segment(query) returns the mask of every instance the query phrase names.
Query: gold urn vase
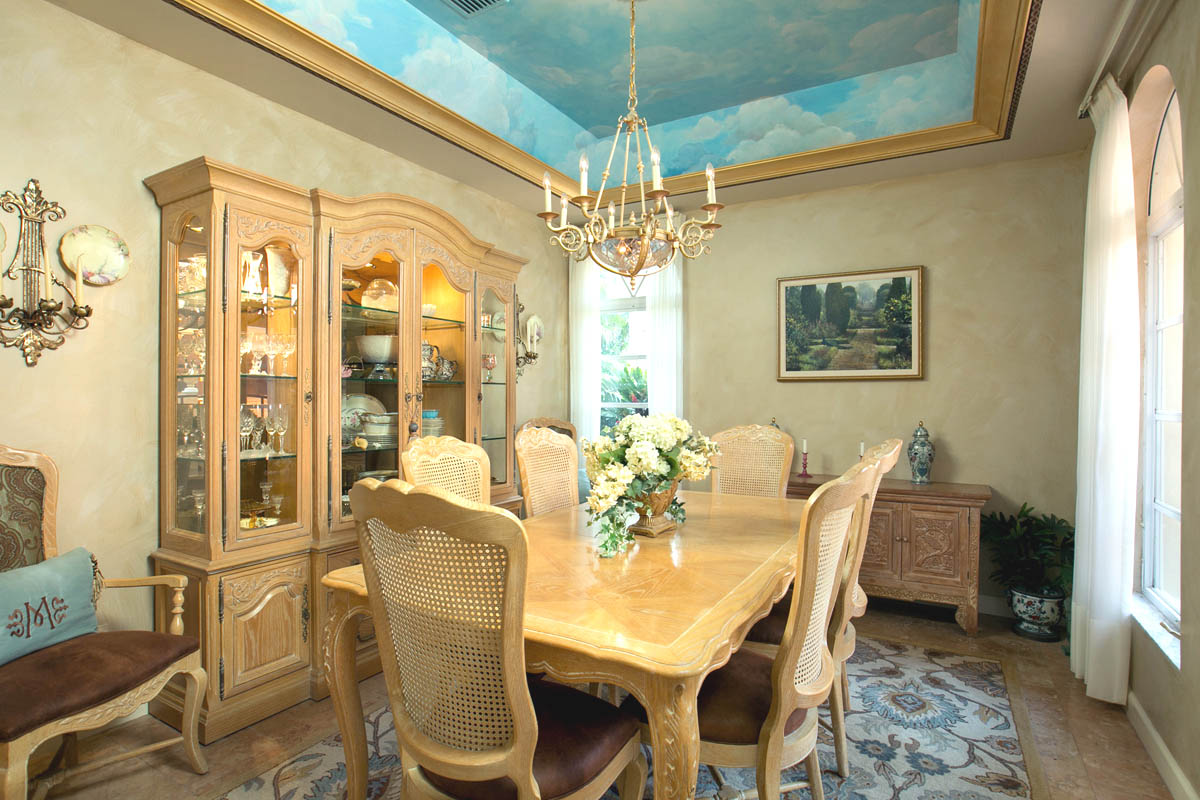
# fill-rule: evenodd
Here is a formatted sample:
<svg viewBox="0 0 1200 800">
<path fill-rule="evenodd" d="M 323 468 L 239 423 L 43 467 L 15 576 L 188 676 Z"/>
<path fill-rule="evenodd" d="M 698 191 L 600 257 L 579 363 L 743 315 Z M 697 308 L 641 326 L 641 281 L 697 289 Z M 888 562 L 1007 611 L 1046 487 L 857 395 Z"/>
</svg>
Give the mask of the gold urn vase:
<svg viewBox="0 0 1200 800">
<path fill-rule="evenodd" d="M 677 523 L 665 514 L 676 494 L 679 482 L 675 480 L 669 487 L 658 492 L 644 494 L 634 499 L 640 516 L 629 528 L 630 532 L 641 536 L 654 537 L 677 529 Z"/>
</svg>

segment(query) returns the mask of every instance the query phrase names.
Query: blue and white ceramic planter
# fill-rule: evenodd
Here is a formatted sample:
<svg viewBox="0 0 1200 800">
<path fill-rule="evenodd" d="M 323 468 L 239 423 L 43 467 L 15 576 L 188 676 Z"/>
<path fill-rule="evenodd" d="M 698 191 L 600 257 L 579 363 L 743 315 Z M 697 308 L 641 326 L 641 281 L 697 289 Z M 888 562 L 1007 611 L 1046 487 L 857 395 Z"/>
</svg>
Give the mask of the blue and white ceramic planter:
<svg viewBox="0 0 1200 800">
<path fill-rule="evenodd" d="M 1019 622 L 1013 624 L 1013 629 L 1018 635 L 1041 641 L 1059 641 L 1061 637 L 1060 623 L 1062 623 L 1065 597 L 1062 593 L 1042 594 L 1013 589 L 1009 593 L 1011 607 Z"/>
</svg>

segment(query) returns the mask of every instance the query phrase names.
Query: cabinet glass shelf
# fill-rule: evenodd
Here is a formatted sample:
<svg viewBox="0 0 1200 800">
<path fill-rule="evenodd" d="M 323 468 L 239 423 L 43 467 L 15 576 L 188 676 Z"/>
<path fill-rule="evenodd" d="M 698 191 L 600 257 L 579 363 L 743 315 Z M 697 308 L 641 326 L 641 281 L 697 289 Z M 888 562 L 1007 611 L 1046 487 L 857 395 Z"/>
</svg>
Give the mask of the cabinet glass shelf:
<svg viewBox="0 0 1200 800">
<path fill-rule="evenodd" d="M 480 437 L 482 441 L 502 441 L 508 438 L 503 435 L 489 436 L 485 436 Z"/>
<path fill-rule="evenodd" d="M 372 453 L 375 452 L 386 452 L 390 451 L 394 452 L 398 450 L 398 445 L 369 445 L 364 448 L 351 446 L 342 448 L 342 454 Z"/>
<path fill-rule="evenodd" d="M 250 380 L 255 379 L 279 381 L 295 381 L 297 376 L 281 375 L 260 374 L 252 373 L 241 373 L 240 378 L 244 380 Z"/>
<path fill-rule="evenodd" d="M 481 385 L 488 386 L 505 386 L 507 382 L 501 381 L 485 381 L 487 380 L 481 382 Z"/>
<path fill-rule="evenodd" d="M 270 461 L 279 460 L 289 460 L 297 458 L 295 453 L 264 454 L 263 453 L 239 453 L 239 460 L 243 462 Z M 197 455 L 186 455 L 178 454 L 177 459 L 181 461 L 192 461 L 197 462 L 205 460 L 205 456 Z"/>
<path fill-rule="evenodd" d="M 466 383 L 462 380 L 451 380 L 447 381 L 437 380 L 423 380 L 422 382 L 424 386 L 462 386 Z"/>
<path fill-rule="evenodd" d="M 507 329 L 503 327 L 481 325 L 481 330 L 486 331 L 484 332 L 502 333 L 506 332 Z"/>
<path fill-rule="evenodd" d="M 394 378 L 371 378 L 365 377 L 342 377 L 343 386 L 348 383 L 378 385 L 396 385 L 400 382 Z"/>
<path fill-rule="evenodd" d="M 343 302 L 341 306 L 342 319 L 346 322 L 356 322 L 365 324 L 381 322 L 386 322 L 393 326 L 396 320 L 400 315 L 398 311 L 394 311 L 369 307 Z"/>
<path fill-rule="evenodd" d="M 465 327 L 465 321 L 426 315 L 422 315 L 422 330 L 436 330 Z"/>
</svg>

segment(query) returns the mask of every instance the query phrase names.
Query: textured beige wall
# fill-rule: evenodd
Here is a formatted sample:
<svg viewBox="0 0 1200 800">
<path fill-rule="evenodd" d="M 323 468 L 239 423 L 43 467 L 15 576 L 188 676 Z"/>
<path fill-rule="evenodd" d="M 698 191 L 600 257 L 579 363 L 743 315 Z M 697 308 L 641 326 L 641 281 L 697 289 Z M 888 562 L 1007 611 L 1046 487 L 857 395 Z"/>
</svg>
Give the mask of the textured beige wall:
<svg viewBox="0 0 1200 800">
<path fill-rule="evenodd" d="M 146 574 L 158 534 L 157 486 L 159 213 L 142 178 L 202 154 L 306 188 L 318 187 L 346 195 L 389 191 L 413 196 L 448 209 L 477 236 L 530 259 L 517 284 L 523 302 L 548 324 L 540 361 L 518 385 L 518 417 L 567 414 L 566 332 L 566 269 L 549 244 L 542 223 L 531 214 L 378 149 L 39 0 L 0 0 L 0 70 L 4 83 L 3 146 L 0 150 L 0 189 L 20 189 L 29 177 L 38 177 L 47 195 L 67 208 L 68 218 L 47 228 L 47 246 L 52 250 L 69 226 L 90 222 L 113 228 L 129 242 L 135 265 L 129 276 L 115 286 L 88 290 L 86 300 L 95 307 L 94 325 L 30 370 L 15 350 L 0 351 L 0 442 L 47 452 L 61 467 L 59 547 L 88 546 L 110 576 Z M 126 626 L 149 624 L 149 596 L 113 592 L 103 601 L 105 621 Z M 0 220 L 9 236 L 3 263 L 11 257 L 16 233 L 16 217 L 3 213 Z"/>
<path fill-rule="evenodd" d="M 861 439 L 870 444 L 894 435 L 908 442 L 918 421 L 924 419 L 937 448 L 934 480 L 991 484 L 996 495 L 991 507 L 1013 507 L 1026 500 L 1041 510 L 1074 517 L 1077 377 L 1086 154 L 1078 153 L 728 207 L 710 254 L 686 266 L 686 414 L 706 432 L 745 422 L 767 422 L 773 417 L 798 440 L 808 438 L 811 472 L 840 472 L 856 460 Z M 925 376 L 924 380 L 776 382 L 776 278 L 915 264 L 925 265 Z M 911 474 L 905 457 L 890 476 L 905 479 Z"/>
<path fill-rule="evenodd" d="M 1200 57 L 1195 44 L 1200 40 L 1200 15 L 1195 2 L 1177 2 L 1125 91 L 1131 99 L 1144 73 L 1157 64 L 1169 68 L 1179 95 L 1184 138 L 1185 248 L 1185 302 L 1183 476 L 1184 495 L 1183 500 L 1181 669 L 1177 669 L 1138 625 L 1134 625 L 1130 687 L 1195 790 L 1200 791 L 1200 588 L 1191 579 L 1200 573 L 1200 494 L 1194 490 L 1200 483 L 1200 428 L 1198 412 L 1200 393 Z"/>
</svg>

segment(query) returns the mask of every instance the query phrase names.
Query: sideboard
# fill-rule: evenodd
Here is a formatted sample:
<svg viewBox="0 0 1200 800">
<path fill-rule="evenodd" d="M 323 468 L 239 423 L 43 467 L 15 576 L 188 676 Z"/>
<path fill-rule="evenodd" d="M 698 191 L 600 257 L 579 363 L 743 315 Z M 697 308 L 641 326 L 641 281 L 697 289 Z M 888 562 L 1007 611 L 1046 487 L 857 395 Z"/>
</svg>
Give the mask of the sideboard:
<svg viewBox="0 0 1200 800">
<path fill-rule="evenodd" d="M 905 480 L 884 479 L 880 485 L 872 514 L 859 582 L 868 595 L 907 601 L 925 602 L 955 606 L 957 623 L 970 635 L 978 631 L 980 523 L 981 509 L 991 496 L 991 488 L 985 485 L 946 483 L 914 484 Z M 789 497 L 805 499 L 823 483 L 836 477 L 832 475 L 815 475 L 804 479 L 794 473 L 789 480 L 787 493 Z"/>
</svg>

